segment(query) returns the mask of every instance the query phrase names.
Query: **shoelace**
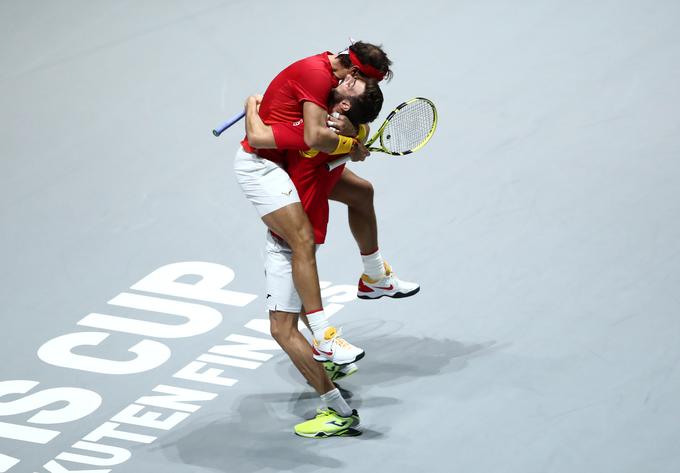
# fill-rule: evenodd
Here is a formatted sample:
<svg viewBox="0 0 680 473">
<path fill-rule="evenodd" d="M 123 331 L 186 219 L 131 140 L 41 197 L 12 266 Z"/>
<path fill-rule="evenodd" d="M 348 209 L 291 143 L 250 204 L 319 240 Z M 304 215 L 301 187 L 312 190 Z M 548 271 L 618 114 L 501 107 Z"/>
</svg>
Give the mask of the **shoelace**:
<svg viewBox="0 0 680 473">
<path fill-rule="evenodd" d="M 375 280 L 374 280 L 364 273 L 362 276 L 366 276 L 366 277 L 368 281 L 367 282 L 372 285 L 376 285 L 394 276 L 396 279 L 396 275 L 391 269 L 388 271 L 386 270 L 385 276 L 382 278 Z"/>
<path fill-rule="evenodd" d="M 347 341 L 340 337 L 342 334 L 342 329 L 343 328 L 340 327 L 336 328 L 336 333 L 335 337 L 334 337 L 330 340 L 333 341 L 342 347 L 347 348 L 351 347 L 351 345 Z"/>
<path fill-rule="evenodd" d="M 320 415 L 330 415 L 338 417 L 344 419 L 350 418 L 350 417 L 354 416 L 354 410 L 349 416 L 345 417 L 344 417 L 339 413 L 335 411 L 330 408 L 317 408 L 317 416 Z"/>
<path fill-rule="evenodd" d="M 342 338 L 335 337 L 337 338 L 335 340 L 337 344 L 345 348 L 349 348 L 351 345 L 347 341 Z"/>
</svg>

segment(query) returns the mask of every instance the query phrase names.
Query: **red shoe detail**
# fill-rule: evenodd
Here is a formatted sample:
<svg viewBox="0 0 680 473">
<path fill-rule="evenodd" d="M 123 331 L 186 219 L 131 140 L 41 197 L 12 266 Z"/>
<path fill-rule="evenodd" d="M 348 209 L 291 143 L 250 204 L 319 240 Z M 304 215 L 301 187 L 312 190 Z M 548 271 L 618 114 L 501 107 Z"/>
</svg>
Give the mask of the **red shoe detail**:
<svg viewBox="0 0 680 473">
<path fill-rule="evenodd" d="M 312 346 L 313 350 L 313 353 L 316 355 L 324 354 L 328 356 L 333 356 L 333 352 L 327 352 L 316 347 L 317 346 Z"/>
<path fill-rule="evenodd" d="M 377 289 L 385 290 L 390 291 L 394 289 L 393 285 L 389 285 L 391 286 L 385 287 L 373 286 Z"/>
<path fill-rule="evenodd" d="M 313 353 L 316 355 L 324 354 L 328 356 L 332 356 L 333 354 L 333 352 L 327 352 L 318 348 L 314 346 L 312 346 L 313 350 Z"/>
<path fill-rule="evenodd" d="M 367 286 L 365 284 L 361 278 L 359 281 L 358 289 L 360 293 L 361 292 L 367 293 L 370 292 L 374 292 L 374 290 Z"/>
</svg>

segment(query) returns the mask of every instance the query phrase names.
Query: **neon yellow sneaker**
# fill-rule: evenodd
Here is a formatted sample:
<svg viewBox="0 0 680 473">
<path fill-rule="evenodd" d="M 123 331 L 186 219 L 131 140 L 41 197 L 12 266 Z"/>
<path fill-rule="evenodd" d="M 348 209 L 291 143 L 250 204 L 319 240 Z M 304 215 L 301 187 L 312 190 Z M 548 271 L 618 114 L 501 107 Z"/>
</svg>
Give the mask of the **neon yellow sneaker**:
<svg viewBox="0 0 680 473">
<path fill-rule="evenodd" d="M 339 366 L 332 362 L 323 362 L 326 373 L 331 381 L 337 381 L 352 375 L 358 371 L 358 367 L 355 363 L 351 363 L 347 365 Z"/>
<path fill-rule="evenodd" d="M 329 407 L 322 409 L 318 409 L 316 417 L 296 425 L 294 430 L 297 435 L 310 438 L 325 438 L 335 436 L 353 436 L 360 435 L 360 431 L 356 430 L 354 427 L 358 426 L 360 421 L 357 411 L 354 409 L 349 417 L 342 417 L 336 411 Z"/>
</svg>

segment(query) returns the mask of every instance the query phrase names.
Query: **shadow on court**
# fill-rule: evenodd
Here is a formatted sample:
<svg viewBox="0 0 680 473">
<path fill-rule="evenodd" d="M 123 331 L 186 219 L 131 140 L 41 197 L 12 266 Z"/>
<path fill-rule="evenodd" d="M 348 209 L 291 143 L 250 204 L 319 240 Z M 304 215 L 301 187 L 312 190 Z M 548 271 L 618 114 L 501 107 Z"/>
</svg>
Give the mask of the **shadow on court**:
<svg viewBox="0 0 680 473">
<path fill-rule="evenodd" d="M 343 335 L 352 343 L 364 349 L 366 353 L 366 357 L 357 363 L 360 369 L 359 373 L 346 381 L 358 386 L 382 385 L 387 386 L 407 383 L 419 378 L 460 371 L 466 367 L 470 359 L 501 349 L 503 347 L 492 341 L 480 343 L 466 343 L 449 339 L 437 339 L 429 337 L 418 337 L 396 333 L 402 331 L 402 323 L 373 319 L 343 324 Z M 298 379 L 303 379 L 287 358 L 282 357 L 277 364 L 277 370 L 282 376 Z M 354 408 L 360 406 L 353 401 Z"/>
<path fill-rule="evenodd" d="M 182 463 L 228 472 L 289 471 L 307 472 L 316 471 L 320 468 L 331 469 L 341 469 L 347 465 L 337 457 L 342 457 L 341 451 L 351 446 L 353 442 L 371 440 L 384 434 L 364 428 L 360 437 L 317 440 L 299 438 L 291 432 L 294 425 L 313 415 L 319 404 L 319 397 L 311 390 L 295 394 L 287 393 L 274 393 L 244 396 L 237 403 L 237 411 L 229 416 L 211 422 L 208 418 L 198 421 L 199 426 L 179 433 L 158 447 L 171 457 Z M 396 403 L 394 399 L 379 398 L 372 400 L 370 404 L 381 405 Z"/>
<path fill-rule="evenodd" d="M 191 428 L 178 432 L 159 447 L 169 457 L 175 457 L 177 462 L 228 472 L 290 471 L 303 472 L 317 471 L 321 468 L 342 471 L 352 464 L 351 449 L 355 442 L 378 440 L 389 435 L 390 426 L 381 426 L 375 431 L 370 424 L 361 426 L 362 435 L 358 437 L 317 440 L 299 438 L 291 432 L 295 424 L 312 417 L 320 403 L 318 395 L 308 386 L 283 353 L 275 364 L 275 375 L 301 385 L 295 393 L 272 393 L 247 395 L 237 400 L 235 410 L 230 409 L 230 415 L 213 421 L 209 418 L 195 421 Z M 344 325 L 346 337 L 366 350 L 366 358 L 360 362 L 360 373 L 340 386 L 341 391 L 352 407 L 359 409 L 378 409 L 402 403 L 396 398 L 366 394 L 362 387 L 393 385 L 412 382 L 420 378 L 447 374 L 464 369 L 471 358 L 502 348 L 493 342 L 468 344 L 448 339 L 421 338 L 397 333 L 402 331 L 402 325 L 393 321 L 365 320 Z"/>
</svg>

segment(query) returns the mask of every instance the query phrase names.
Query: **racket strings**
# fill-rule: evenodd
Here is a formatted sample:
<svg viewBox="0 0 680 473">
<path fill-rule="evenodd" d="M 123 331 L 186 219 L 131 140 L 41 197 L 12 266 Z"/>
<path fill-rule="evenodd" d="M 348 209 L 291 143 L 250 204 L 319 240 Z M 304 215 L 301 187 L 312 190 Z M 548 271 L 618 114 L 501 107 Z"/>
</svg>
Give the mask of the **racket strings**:
<svg viewBox="0 0 680 473">
<path fill-rule="evenodd" d="M 394 117 L 390 120 L 382 134 L 384 147 L 390 152 L 397 153 L 402 153 L 413 150 L 425 142 L 429 137 L 431 131 L 435 123 L 435 113 L 430 103 L 423 100 L 418 100 L 410 103 L 396 113 Z"/>
</svg>

